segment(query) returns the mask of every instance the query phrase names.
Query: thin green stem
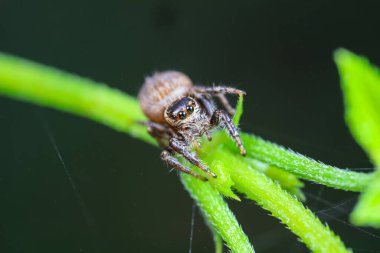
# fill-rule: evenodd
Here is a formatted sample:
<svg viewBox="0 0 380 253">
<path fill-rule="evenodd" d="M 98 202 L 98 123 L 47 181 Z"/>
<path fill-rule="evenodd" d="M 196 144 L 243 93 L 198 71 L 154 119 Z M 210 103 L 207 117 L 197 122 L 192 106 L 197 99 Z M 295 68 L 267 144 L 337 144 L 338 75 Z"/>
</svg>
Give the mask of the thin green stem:
<svg viewBox="0 0 380 253">
<path fill-rule="evenodd" d="M 208 183 L 203 182 L 193 177 L 186 174 L 181 174 L 181 178 L 184 185 L 191 195 L 196 201 L 197 205 L 201 208 L 208 221 L 212 226 L 224 239 L 232 251 L 237 253 L 254 252 L 254 251 L 247 237 L 243 232 L 235 217 L 219 192 Z"/>
<path fill-rule="evenodd" d="M 214 231 L 213 234 L 214 243 L 215 247 L 215 253 L 223 253 L 223 240 L 221 236 L 220 236 L 218 232 Z"/>
<path fill-rule="evenodd" d="M 215 253 L 223 253 L 223 239 L 219 233 L 210 222 L 207 218 L 205 219 L 204 219 L 206 224 L 207 224 L 210 230 L 212 231 L 214 243 Z"/>
</svg>

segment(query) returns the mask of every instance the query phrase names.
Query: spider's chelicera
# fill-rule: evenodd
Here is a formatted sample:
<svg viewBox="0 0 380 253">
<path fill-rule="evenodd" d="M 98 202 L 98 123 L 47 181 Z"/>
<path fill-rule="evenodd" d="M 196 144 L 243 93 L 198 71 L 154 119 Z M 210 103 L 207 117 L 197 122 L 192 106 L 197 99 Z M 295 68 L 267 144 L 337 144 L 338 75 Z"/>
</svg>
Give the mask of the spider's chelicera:
<svg viewBox="0 0 380 253">
<path fill-rule="evenodd" d="M 146 123 L 149 132 L 158 142 L 164 149 L 161 154 L 161 158 L 171 167 L 200 179 L 207 180 L 206 178 L 195 173 L 185 166 L 180 163 L 174 156 L 176 153 L 181 155 L 192 164 L 198 167 L 212 177 L 217 177 L 199 159 L 195 153 L 191 151 L 193 146 L 196 150 L 199 146 L 199 138 L 205 134 L 210 142 L 211 140 L 211 131 L 218 127 L 226 128 L 230 136 L 236 143 L 240 150 L 241 155 L 245 155 L 245 150 L 237 130 L 233 124 L 230 117 L 236 113 L 224 95 L 228 94 L 245 95 L 245 92 L 231 87 L 217 86 L 212 87 L 194 86 L 189 78 L 185 74 L 175 71 L 166 71 L 157 73 L 152 76 L 146 78 L 145 82 L 140 91 L 138 96 L 141 108 L 150 121 Z M 212 97 L 218 98 L 222 105 L 225 107 L 226 111 L 217 109 Z"/>
</svg>

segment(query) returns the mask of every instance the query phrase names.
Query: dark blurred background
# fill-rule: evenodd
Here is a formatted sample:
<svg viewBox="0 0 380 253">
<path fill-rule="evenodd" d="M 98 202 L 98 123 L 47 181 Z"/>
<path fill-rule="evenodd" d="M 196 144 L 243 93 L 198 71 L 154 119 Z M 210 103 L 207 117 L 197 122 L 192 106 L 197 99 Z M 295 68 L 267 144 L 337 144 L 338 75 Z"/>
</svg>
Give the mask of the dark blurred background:
<svg viewBox="0 0 380 253">
<path fill-rule="evenodd" d="M 242 129 L 256 134 L 314 158 L 339 167 L 364 168 L 372 167 L 365 154 L 353 140 L 344 122 L 342 100 L 337 71 L 332 58 L 335 49 L 343 47 L 370 58 L 373 63 L 380 65 L 379 27 L 380 23 L 380 3 L 376 1 L 186 1 L 107 1 L 71 0 L 59 1 L 37 0 L 0 0 L 0 50 L 107 83 L 135 96 L 145 76 L 156 70 L 175 69 L 185 72 L 196 82 L 206 84 L 231 84 L 247 91 Z M 192 210 L 192 201 L 175 174 L 170 172 L 159 159 L 159 150 L 121 133 L 81 118 L 0 97 L 0 252 L 189 252 Z M 359 230 L 348 223 L 347 215 L 357 200 L 357 194 L 334 190 L 307 182 L 305 191 L 308 198 L 307 205 L 342 238 L 344 242 L 356 252 L 380 252 L 380 232 L 371 229 Z M 305 246 L 279 222 L 251 201 L 245 200 L 241 203 L 229 201 L 230 205 L 258 252 L 308 252 Z M 200 214 L 196 209 L 192 252 L 214 252 L 212 237 Z M 62 164 L 48 136 L 53 138 L 65 164 Z"/>
</svg>

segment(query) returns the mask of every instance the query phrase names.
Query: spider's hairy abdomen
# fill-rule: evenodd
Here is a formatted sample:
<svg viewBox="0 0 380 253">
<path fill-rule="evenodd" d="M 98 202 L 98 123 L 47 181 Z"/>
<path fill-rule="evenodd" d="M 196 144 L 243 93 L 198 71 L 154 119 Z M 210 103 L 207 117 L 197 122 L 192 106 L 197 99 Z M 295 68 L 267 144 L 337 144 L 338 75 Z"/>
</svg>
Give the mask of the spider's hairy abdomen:
<svg viewBox="0 0 380 253">
<path fill-rule="evenodd" d="M 165 123 L 164 115 L 164 111 L 171 103 L 180 98 L 187 95 L 193 86 L 192 82 L 189 77 L 184 74 L 180 72 L 174 71 L 157 72 L 152 76 L 146 78 L 144 84 L 139 92 L 138 97 L 142 110 L 147 117 L 154 122 L 161 123 Z"/>
</svg>

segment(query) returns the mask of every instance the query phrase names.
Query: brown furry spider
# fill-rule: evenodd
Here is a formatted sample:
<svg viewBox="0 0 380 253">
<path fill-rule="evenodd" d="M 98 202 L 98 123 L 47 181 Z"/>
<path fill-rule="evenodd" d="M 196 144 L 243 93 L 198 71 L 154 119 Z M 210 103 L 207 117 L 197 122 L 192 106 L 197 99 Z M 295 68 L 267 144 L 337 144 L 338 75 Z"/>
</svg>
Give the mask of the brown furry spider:
<svg viewBox="0 0 380 253">
<path fill-rule="evenodd" d="M 191 152 L 191 147 L 197 149 L 200 145 L 198 139 L 204 135 L 211 141 L 211 135 L 210 131 L 218 127 L 226 128 L 230 136 L 236 143 L 240 150 L 241 155 L 245 156 L 245 150 L 237 130 L 231 120 L 229 114 L 232 116 L 235 112 L 224 95 L 229 94 L 246 95 L 244 91 L 229 87 L 220 86 L 212 87 L 193 86 L 192 82 L 185 74 L 175 71 L 156 72 L 152 77 L 147 77 L 144 84 L 139 92 L 138 97 L 142 111 L 151 121 L 144 123 L 148 126 L 148 131 L 158 142 L 164 149 L 161 154 L 161 158 L 171 167 L 205 181 L 208 179 L 195 173 L 183 165 L 173 156 L 177 153 L 181 155 L 194 165 L 198 167 L 211 176 L 215 178 L 217 176 L 207 168 L 199 159 L 196 154 Z M 218 98 L 227 111 L 217 109 L 212 99 L 213 95 Z"/>
</svg>

